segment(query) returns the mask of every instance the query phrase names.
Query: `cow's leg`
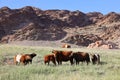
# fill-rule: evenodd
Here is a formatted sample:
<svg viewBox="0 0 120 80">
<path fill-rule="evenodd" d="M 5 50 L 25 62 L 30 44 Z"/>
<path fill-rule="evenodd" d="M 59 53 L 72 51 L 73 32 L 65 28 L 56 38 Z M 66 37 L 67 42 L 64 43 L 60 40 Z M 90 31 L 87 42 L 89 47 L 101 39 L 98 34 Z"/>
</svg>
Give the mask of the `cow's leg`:
<svg viewBox="0 0 120 80">
<path fill-rule="evenodd" d="M 18 64 L 17 60 L 16 62 L 14 62 L 15 65 L 19 65 Z"/>
<path fill-rule="evenodd" d="M 93 65 L 96 63 L 94 62 L 96 61 L 92 60 Z"/>
<path fill-rule="evenodd" d="M 77 66 L 77 61 L 76 64 Z"/>
<path fill-rule="evenodd" d="M 77 66 L 77 60 L 75 58 L 75 63 Z"/>
<path fill-rule="evenodd" d="M 32 60 L 29 60 L 30 64 L 32 64 Z"/>
<path fill-rule="evenodd" d="M 26 65 L 26 62 L 22 61 L 21 63 L 22 65 Z"/>
<path fill-rule="evenodd" d="M 59 61 L 59 65 L 62 65 L 62 61 Z"/>
<path fill-rule="evenodd" d="M 55 60 L 52 60 L 53 64 L 56 65 L 56 64 Z"/>
<path fill-rule="evenodd" d="M 76 65 L 79 65 L 79 61 L 76 61 Z"/>
<path fill-rule="evenodd" d="M 77 66 L 77 60 L 75 58 L 75 62 Z"/>
<path fill-rule="evenodd" d="M 89 64 L 89 61 L 86 61 L 87 65 Z"/>
<path fill-rule="evenodd" d="M 84 65 L 82 64 L 86 61 L 81 61 L 82 65 Z"/>
<path fill-rule="evenodd" d="M 97 64 L 100 64 L 100 56 L 97 61 Z"/>
<path fill-rule="evenodd" d="M 62 63 L 62 61 L 58 60 L 57 61 L 58 65 L 61 65 Z"/>
<path fill-rule="evenodd" d="M 73 64 L 73 59 L 70 59 L 70 62 L 72 66 Z"/>
<path fill-rule="evenodd" d="M 27 65 L 28 63 L 29 62 L 24 62 L 24 65 Z"/>
<path fill-rule="evenodd" d="M 58 65 L 60 65 L 60 62 L 57 60 Z"/>
<path fill-rule="evenodd" d="M 45 60 L 44 62 L 45 66 L 47 62 Z"/>
<path fill-rule="evenodd" d="M 50 62 L 51 61 L 48 61 L 48 66 Z"/>
</svg>

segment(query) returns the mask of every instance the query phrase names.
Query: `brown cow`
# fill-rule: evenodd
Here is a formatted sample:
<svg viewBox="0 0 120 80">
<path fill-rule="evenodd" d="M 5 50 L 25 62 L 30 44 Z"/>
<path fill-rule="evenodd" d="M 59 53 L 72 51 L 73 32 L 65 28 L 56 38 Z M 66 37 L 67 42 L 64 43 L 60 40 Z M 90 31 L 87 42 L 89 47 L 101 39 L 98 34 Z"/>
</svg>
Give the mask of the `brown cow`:
<svg viewBox="0 0 120 80">
<path fill-rule="evenodd" d="M 47 54 L 49 55 L 45 55 L 44 58 L 44 62 L 45 64 L 48 63 L 48 66 L 51 60 L 55 66 L 56 64 L 56 62 L 54 54 Z"/>
<path fill-rule="evenodd" d="M 61 47 L 64 48 L 71 48 L 71 46 L 67 44 L 65 44 Z"/>
<path fill-rule="evenodd" d="M 74 52 L 71 56 L 71 58 L 75 59 L 76 63 L 77 66 L 79 63 L 80 62 L 86 62 L 88 66 L 89 61 L 90 63 L 90 58 L 88 53 L 82 52 Z"/>
<path fill-rule="evenodd" d="M 100 62 L 100 55 L 98 54 L 90 54 L 90 59 L 93 64 L 99 64 Z"/>
<path fill-rule="evenodd" d="M 14 57 L 14 62 L 16 65 L 22 63 L 24 65 L 31 63 L 32 65 L 32 60 L 34 56 L 35 58 L 36 54 L 34 53 L 30 54 L 19 54 Z"/>
<path fill-rule="evenodd" d="M 72 51 L 65 51 L 53 50 L 52 53 L 54 53 L 56 60 L 59 66 L 60 65 L 61 65 L 63 60 L 64 61 L 67 62 L 65 61 L 70 61 L 71 65 L 73 64 L 73 59 L 70 57 L 72 53 Z"/>
</svg>

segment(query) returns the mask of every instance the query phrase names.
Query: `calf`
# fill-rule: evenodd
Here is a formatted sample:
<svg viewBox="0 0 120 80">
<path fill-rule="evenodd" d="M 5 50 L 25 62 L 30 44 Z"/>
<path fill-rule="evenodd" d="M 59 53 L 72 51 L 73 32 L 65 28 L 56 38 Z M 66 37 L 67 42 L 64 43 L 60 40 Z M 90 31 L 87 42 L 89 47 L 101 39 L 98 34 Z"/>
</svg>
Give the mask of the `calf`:
<svg viewBox="0 0 120 80">
<path fill-rule="evenodd" d="M 55 66 L 56 64 L 56 62 L 54 54 L 47 54 L 49 55 L 45 55 L 44 58 L 44 62 L 45 64 L 48 63 L 48 66 L 51 60 Z"/>
<path fill-rule="evenodd" d="M 22 63 L 24 65 L 31 63 L 32 65 L 32 60 L 34 56 L 35 58 L 36 54 L 34 53 L 30 54 L 19 54 L 15 56 L 14 57 L 14 62 L 16 65 Z"/>
</svg>

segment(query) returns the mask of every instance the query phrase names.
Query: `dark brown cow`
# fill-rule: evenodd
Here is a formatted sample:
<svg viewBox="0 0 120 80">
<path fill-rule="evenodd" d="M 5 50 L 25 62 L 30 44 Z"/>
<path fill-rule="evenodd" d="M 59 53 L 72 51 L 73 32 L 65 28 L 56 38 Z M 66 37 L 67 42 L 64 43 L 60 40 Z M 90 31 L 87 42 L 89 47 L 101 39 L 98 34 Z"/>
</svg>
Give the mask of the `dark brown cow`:
<svg viewBox="0 0 120 80">
<path fill-rule="evenodd" d="M 76 64 L 77 66 L 79 63 L 80 62 L 86 62 L 88 66 L 89 61 L 90 63 L 90 58 L 88 53 L 82 52 L 74 52 L 71 56 L 74 60 L 75 58 Z"/>
<path fill-rule="evenodd" d="M 22 63 L 24 65 L 31 63 L 32 65 L 32 60 L 34 56 L 35 58 L 36 54 L 34 53 L 30 54 L 19 54 L 14 57 L 14 62 L 16 65 Z"/>
<path fill-rule="evenodd" d="M 71 48 L 71 46 L 67 44 L 65 44 L 61 47 L 64 48 Z"/>
<path fill-rule="evenodd" d="M 100 62 L 100 55 L 98 54 L 90 54 L 90 58 L 92 63 L 95 64 L 99 64 Z"/>
<path fill-rule="evenodd" d="M 47 54 L 49 55 L 45 55 L 44 58 L 44 62 L 45 64 L 48 63 L 48 66 L 51 60 L 55 66 L 56 64 L 56 62 L 54 54 Z"/>
<path fill-rule="evenodd" d="M 67 62 L 65 61 L 70 61 L 71 65 L 73 64 L 73 61 L 71 57 L 70 57 L 72 53 L 72 51 L 64 51 L 54 50 L 51 52 L 55 54 L 55 56 L 56 60 L 59 66 L 60 65 L 61 65 L 63 60 L 64 61 Z"/>
</svg>

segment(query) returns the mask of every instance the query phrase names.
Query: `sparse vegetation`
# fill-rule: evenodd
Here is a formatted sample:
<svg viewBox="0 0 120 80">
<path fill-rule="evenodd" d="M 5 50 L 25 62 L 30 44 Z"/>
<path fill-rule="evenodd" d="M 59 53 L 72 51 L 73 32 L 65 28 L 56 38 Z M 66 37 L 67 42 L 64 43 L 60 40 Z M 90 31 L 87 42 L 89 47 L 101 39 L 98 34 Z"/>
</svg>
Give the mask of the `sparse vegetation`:
<svg viewBox="0 0 120 80">
<path fill-rule="evenodd" d="M 76 66 L 76 65 L 71 66 L 69 62 L 65 63 L 62 63 L 64 64 L 59 66 L 55 66 L 51 63 L 50 62 L 50 66 L 46 65 L 44 65 L 43 60 L 43 56 L 46 54 L 50 54 L 52 49 L 61 49 L 61 48 L 43 47 L 39 47 L 21 46 L 20 46 L 2 45 L 0 47 L 0 80 L 119 80 L 120 78 L 119 73 L 120 75 L 120 50 L 111 50 L 95 49 L 81 48 L 77 48 L 65 49 L 68 50 L 77 51 L 81 51 L 93 53 L 99 53 L 101 57 L 101 64 L 99 65 L 95 65 L 89 64 L 88 66 L 85 64 L 84 63 Z M 22 53 L 32 53 L 30 52 L 34 52 L 38 55 L 33 59 L 33 64 L 24 66 L 22 65 L 17 66 L 13 64 L 13 57 L 15 54 Z"/>
</svg>

